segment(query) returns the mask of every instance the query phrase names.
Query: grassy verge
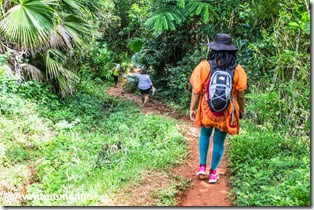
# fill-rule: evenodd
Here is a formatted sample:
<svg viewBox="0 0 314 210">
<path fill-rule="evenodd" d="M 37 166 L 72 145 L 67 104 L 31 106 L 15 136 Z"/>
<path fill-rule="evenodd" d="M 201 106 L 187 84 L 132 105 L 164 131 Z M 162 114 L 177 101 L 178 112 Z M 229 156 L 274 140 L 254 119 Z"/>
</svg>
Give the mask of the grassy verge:
<svg viewBox="0 0 314 210">
<path fill-rule="evenodd" d="M 160 170 L 150 170 L 148 171 L 143 171 L 140 178 L 137 182 L 133 182 L 125 185 L 117 191 L 112 193 L 113 197 L 110 197 L 110 203 L 107 205 L 114 206 L 170 206 L 174 206 L 178 204 L 178 194 L 190 186 L 190 181 L 180 176 L 175 175 L 171 174 L 168 170 L 164 171 Z"/>
<path fill-rule="evenodd" d="M 246 121 L 243 124 L 241 132 L 238 136 L 231 137 L 229 144 L 229 166 L 231 173 L 231 182 L 232 186 L 231 195 L 234 200 L 234 204 L 238 206 L 310 206 L 310 142 L 308 138 L 302 139 L 289 138 L 285 139 L 281 134 L 255 126 Z"/>
<path fill-rule="evenodd" d="M 1 93 L 0 101 L 2 104 L 0 126 L 0 143 L 1 147 L 0 156 L 1 175 L 0 180 L 0 189 L 5 193 L 20 193 L 34 197 L 39 194 L 51 195 L 82 194 L 92 196 L 85 199 L 61 200 L 43 200 L 37 199 L 27 200 L 19 199 L 8 202 L 0 199 L 0 205 L 80 205 L 110 205 L 109 199 L 114 197 L 113 193 L 127 185 L 139 182 L 144 171 L 166 171 L 174 165 L 180 163 L 186 155 L 186 149 L 185 140 L 176 121 L 167 118 L 151 115 L 146 115 L 139 113 L 139 108 L 131 102 L 114 99 L 106 94 L 107 87 L 100 83 L 88 83 L 75 97 L 66 101 L 62 101 L 41 86 L 32 85 L 20 89 L 18 93 Z"/>
</svg>

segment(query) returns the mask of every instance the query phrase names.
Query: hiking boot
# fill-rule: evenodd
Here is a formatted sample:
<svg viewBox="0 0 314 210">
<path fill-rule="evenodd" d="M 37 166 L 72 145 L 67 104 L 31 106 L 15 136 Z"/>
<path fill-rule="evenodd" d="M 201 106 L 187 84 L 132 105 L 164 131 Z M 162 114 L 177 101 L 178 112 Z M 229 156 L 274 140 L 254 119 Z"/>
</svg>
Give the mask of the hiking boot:
<svg viewBox="0 0 314 210">
<path fill-rule="evenodd" d="M 206 175 L 206 166 L 200 166 L 196 174 L 197 176 L 202 175 Z"/>
<path fill-rule="evenodd" d="M 218 170 L 214 170 L 210 169 L 209 179 L 209 183 L 216 183 L 219 178 L 219 175 L 217 171 Z"/>
</svg>

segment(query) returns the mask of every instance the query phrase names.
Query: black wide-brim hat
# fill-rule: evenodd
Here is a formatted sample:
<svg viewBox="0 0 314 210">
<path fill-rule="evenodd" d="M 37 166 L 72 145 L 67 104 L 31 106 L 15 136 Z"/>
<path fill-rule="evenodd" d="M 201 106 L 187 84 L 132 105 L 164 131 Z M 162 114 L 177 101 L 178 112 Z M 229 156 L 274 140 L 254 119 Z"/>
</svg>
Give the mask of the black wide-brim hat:
<svg viewBox="0 0 314 210">
<path fill-rule="evenodd" d="M 209 43 L 208 45 L 212 50 L 221 51 L 235 51 L 239 50 L 233 45 L 232 44 L 232 40 L 231 36 L 227 34 L 220 33 L 215 36 L 215 40 L 214 41 Z"/>
</svg>

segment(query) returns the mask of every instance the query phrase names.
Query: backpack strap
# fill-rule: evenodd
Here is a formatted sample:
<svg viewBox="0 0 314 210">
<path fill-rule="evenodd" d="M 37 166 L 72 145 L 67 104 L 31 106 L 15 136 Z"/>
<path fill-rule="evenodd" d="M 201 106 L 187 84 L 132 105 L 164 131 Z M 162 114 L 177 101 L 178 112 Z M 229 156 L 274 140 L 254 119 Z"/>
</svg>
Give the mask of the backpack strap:
<svg viewBox="0 0 314 210">
<path fill-rule="evenodd" d="M 238 64 L 234 64 L 234 65 L 226 69 L 226 72 L 227 70 L 232 77 L 232 83 L 233 81 L 234 73 L 236 68 Z"/>
<path fill-rule="evenodd" d="M 235 110 L 235 105 L 234 96 L 232 96 L 232 91 L 234 90 L 231 90 L 231 96 L 232 110 L 231 125 L 232 127 L 233 125 L 234 118 L 235 112 L 234 114 Z M 237 64 L 234 64 L 232 67 L 228 68 L 228 71 L 232 72 L 230 73 L 232 76 L 232 85 L 233 83 L 233 79 L 235 70 L 237 66 Z M 233 89 L 233 84 L 232 87 Z"/>
<path fill-rule="evenodd" d="M 208 93 L 210 81 L 211 76 L 214 68 L 218 67 L 217 66 L 216 62 L 213 60 L 208 60 L 208 62 L 210 65 L 210 71 L 208 75 L 207 83 L 206 84 L 204 93 L 205 95 L 206 101 L 208 101 L 208 97 L 209 97 L 207 93 Z"/>
</svg>

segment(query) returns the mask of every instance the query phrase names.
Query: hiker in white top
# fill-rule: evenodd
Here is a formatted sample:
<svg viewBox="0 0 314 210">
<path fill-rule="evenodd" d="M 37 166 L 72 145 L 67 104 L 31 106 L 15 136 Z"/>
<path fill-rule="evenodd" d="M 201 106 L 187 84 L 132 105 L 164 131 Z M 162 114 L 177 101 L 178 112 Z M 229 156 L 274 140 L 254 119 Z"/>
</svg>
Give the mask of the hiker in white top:
<svg viewBox="0 0 314 210">
<path fill-rule="evenodd" d="M 134 75 L 138 80 L 138 89 L 139 87 L 141 94 L 141 98 L 144 106 L 148 101 L 149 99 L 149 93 L 153 86 L 152 82 L 151 81 L 150 77 L 146 72 L 146 70 L 142 69 L 138 72 L 141 72 L 139 73 L 134 74 Z"/>
</svg>

